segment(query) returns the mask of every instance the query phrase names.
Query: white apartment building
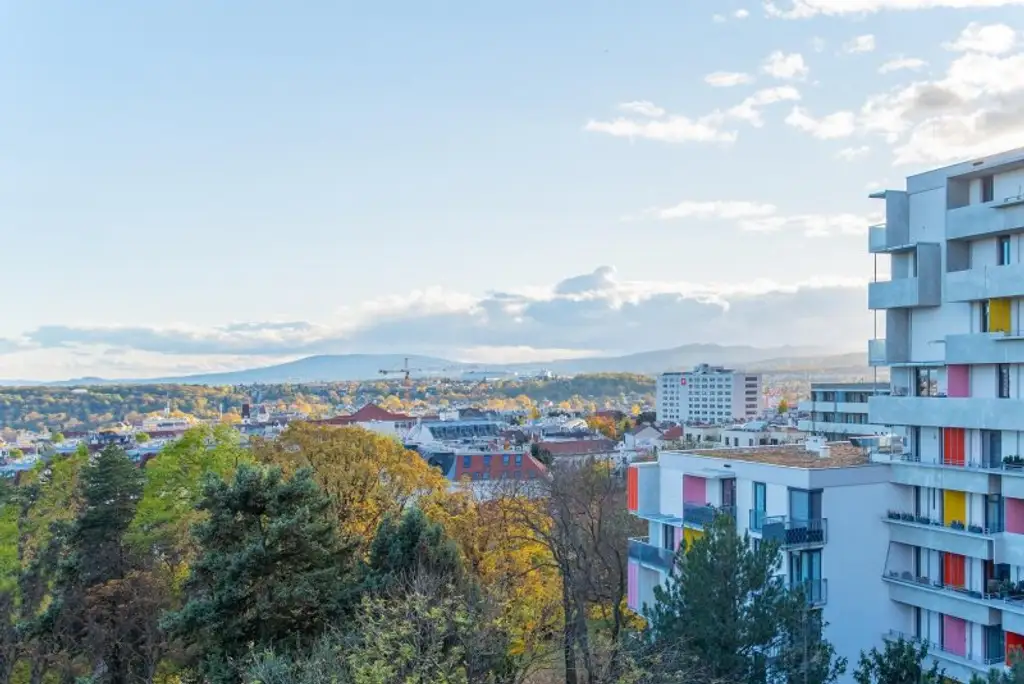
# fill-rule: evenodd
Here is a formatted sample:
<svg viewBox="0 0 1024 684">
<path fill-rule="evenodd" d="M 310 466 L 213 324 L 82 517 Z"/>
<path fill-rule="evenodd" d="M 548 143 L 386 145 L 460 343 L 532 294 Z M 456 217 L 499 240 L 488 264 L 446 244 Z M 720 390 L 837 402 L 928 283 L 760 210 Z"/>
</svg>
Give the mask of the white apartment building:
<svg viewBox="0 0 1024 684">
<path fill-rule="evenodd" d="M 1021 250 L 1024 230 L 1024 148 L 908 177 L 905 190 L 890 190 L 873 195 L 885 202 L 885 223 L 869 229 L 869 250 L 877 260 L 889 257 L 891 277 L 869 284 L 869 305 L 885 335 L 869 342 L 870 363 L 891 367 L 891 395 L 869 397 L 869 423 L 893 426 L 903 437 L 904 447 L 875 458 L 892 459 L 893 511 L 887 518 L 889 548 L 882 575 L 890 600 L 900 608 L 889 628 L 926 641 L 949 676 L 964 681 L 1006 661 L 1009 652 L 1024 645 L 1024 583 L 1024 528 L 1024 474 L 1020 457 L 1024 452 L 1024 309 L 1024 263 Z"/>
<path fill-rule="evenodd" d="M 648 536 L 630 541 L 628 557 L 628 603 L 635 611 L 653 603 L 653 588 L 668 579 L 676 547 L 700 535 L 713 516 L 724 511 L 734 518 L 740 533 L 749 533 L 754 543 L 767 539 L 778 540 L 783 556 L 780 571 L 791 585 L 801 585 L 813 610 L 821 610 L 828 625 L 824 634 L 855 667 L 860 650 L 882 645 L 883 625 L 899 624 L 899 607 L 889 600 L 887 587 L 879 578 L 888 553 L 886 517 L 890 489 L 890 464 L 872 463 L 867 450 L 846 443 L 826 444 L 822 439 L 806 445 L 725 448 L 661 452 L 657 462 L 631 464 L 627 476 L 627 504 L 632 514 L 648 522 Z M 852 681 L 852 667 L 845 680 Z"/>
<path fill-rule="evenodd" d="M 759 374 L 750 374 L 718 366 L 700 364 L 691 371 L 662 373 L 657 379 L 656 392 L 656 419 L 660 422 L 711 424 L 732 422 L 736 420 L 747 420 L 757 417 L 763 409 L 762 378 Z"/>
<path fill-rule="evenodd" d="M 889 434 L 890 430 L 887 426 L 870 423 L 868 417 L 868 400 L 870 396 L 887 395 L 891 392 L 888 383 L 811 383 L 810 399 L 799 403 L 798 410 L 802 413 L 809 413 L 809 417 L 798 421 L 799 429 L 814 435 L 821 436 L 830 441 L 838 441 L 847 439 L 852 436 L 879 435 Z"/>
</svg>

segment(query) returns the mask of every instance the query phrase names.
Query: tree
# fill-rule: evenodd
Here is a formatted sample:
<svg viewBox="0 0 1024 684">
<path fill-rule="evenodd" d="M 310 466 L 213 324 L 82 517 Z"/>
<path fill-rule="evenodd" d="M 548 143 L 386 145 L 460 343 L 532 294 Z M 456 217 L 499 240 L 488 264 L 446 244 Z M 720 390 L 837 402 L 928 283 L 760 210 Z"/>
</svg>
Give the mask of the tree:
<svg viewBox="0 0 1024 684">
<path fill-rule="evenodd" d="M 379 593 L 392 591 L 408 582 L 421 572 L 445 578 L 456 585 L 462 581 L 463 571 L 459 555 L 459 549 L 453 541 L 447 538 L 441 525 L 428 520 L 420 509 L 412 508 L 399 518 L 389 515 L 381 524 L 372 542 L 366 572 L 366 586 Z"/>
<path fill-rule="evenodd" d="M 928 647 L 926 643 L 909 640 L 900 637 L 893 639 L 886 638 L 882 652 L 873 647 L 869 652 L 861 652 L 857 669 L 852 673 L 856 684 L 940 684 L 943 678 L 944 672 L 940 670 L 937 663 L 926 669 L 925 664 L 928 654 Z"/>
<path fill-rule="evenodd" d="M 134 436 L 136 443 L 140 444 L 144 444 L 150 441 L 151 439 L 149 434 L 144 432 L 137 432 Z"/>
<path fill-rule="evenodd" d="M 784 397 L 778 402 L 777 409 L 778 414 L 784 414 L 788 412 L 789 408 L 788 402 Z"/>
<path fill-rule="evenodd" d="M 62 444 L 65 440 L 64 434 L 60 432 L 56 432 L 51 435 L 51 440 L 53 444 Z"/>
<path fill-rule="evenodd" d="M 976 674 L 971 677 L 969 684 L 1024 684 L 1024 659 L 1022 659 L 1022 653 L 1020 647 L 1012 648 L 1009 656 L 1010 666 L 1008 670 L 1001 668 L 992 668 L 984 678 Z"/>
<path fill-rule="evenodd" d="M 352 546 L 340 542 L 329 514 L 331 502 L 316 486 L 311 470 L 302 469 L 286 480 L 279 468 L 256 468 L 242 464 L 230 484 L 212 474 L 206 477 L 199 507 L 209 516 L 196 526 L 195 536 L 201 550 L 185 585 L 188 601 L 182 610 L 167 616 L 167 628 L 190 645 L 203 675 L 212 682 L 236 682 L 240 673 L 241 661 L 251 646 L 261 651 L 272 646 L 288 654 L 313 641 L 348 610 L 354 588 Z"/>
<path fill-rule="evenodd" d="M 668 668 L 697 668 L 696 682 L 780 682 L 801 681 L 818 684 L 834 682 L 846 669 L 846 659 L 836 657 L 833 646 L 818 633 L 824 628 L 818 612 L 810 609 L 802 591 L 791 591 L 779 575 L 781 555 L 776 544 L 768 541 L 753 549 L 747 536 L 738 536 L 732 516 L 719 515 L 689 547 L 680 547 L 667 588 L 655 587 L 655 604 L 648 612 L 651 639 L 676 649 L 676 656 Z"/>
<path fill-rule="evenodd" d="M 612 418 L 602 415 L 590 415 L 585 418 L 588 427 L 609 439 L 615 440 L 619 439 L 618 428 Z"/>
<path fill-rule="evenodd" d="M 447 496 L 449 482 L 416 453 L 408 451 L 397 440 L 357 427 L 337 427 L 294 422 L 279 438 L 271 442 L 259 441 L 254 446 L 254 453 L 261 462 L 281 467 L 286 475 L 308 467 L 320 489 L 329 497 L 331 518 L 336 521 L 341 537 L 370 541 L 386 515 L 400 515 L 412 501 L 416 501 L 427 508 L 432 497 Z"/>
<path fill-rule="evenodd" d="M 575 466 L 553 469 L 548 478 L 537 481 L 533 497 L 518 496 L 510 498 L 510 521 L 528 530 L 546 547 L 557 573 L 563 620 L 559 639 L 566 684 L 576 684 L 581 680 L 589 682 L 617 682 L 623 671 L 623 638 L 630 624 L 626 604 L 626 571 L 628 540 L 638 523 L 627 513 L 624 482 L 613 475 L 606 463 L 585 462 Z"/>
</svg>

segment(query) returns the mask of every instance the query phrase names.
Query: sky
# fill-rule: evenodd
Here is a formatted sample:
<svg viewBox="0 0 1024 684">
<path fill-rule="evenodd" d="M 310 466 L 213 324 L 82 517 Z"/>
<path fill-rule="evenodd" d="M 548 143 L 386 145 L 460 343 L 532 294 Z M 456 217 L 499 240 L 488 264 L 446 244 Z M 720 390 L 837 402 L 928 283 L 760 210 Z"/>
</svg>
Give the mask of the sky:
<svg viewBox="0 0 1024 684">
<path fill-rule="evenodd" d="M 874 329 L 865 293 L 875 269 L 865 235 L 883 209 L 870 191 L 902 187 L 908 174 L 1024 144 L 1024 0 L 700 0 L 479 2 L 202 0 L 91 3 L 0 1 L 0 241 L 5 269 L 0 314 L 0 378 L 143 377 L 253 367 L 320 353 L 423 353 L 483 363 L 625 353 L 703 342 L 760 346 L 811 345 L 838 351 L 864 351 Z"/>
</svg>

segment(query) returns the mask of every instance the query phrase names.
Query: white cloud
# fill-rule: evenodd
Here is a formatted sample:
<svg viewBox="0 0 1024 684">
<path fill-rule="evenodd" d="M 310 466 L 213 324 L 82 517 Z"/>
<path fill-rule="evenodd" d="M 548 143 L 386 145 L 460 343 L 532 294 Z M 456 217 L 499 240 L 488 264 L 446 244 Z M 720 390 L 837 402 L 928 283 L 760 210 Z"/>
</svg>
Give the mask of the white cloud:
<svg viewBox="0 0 1024 684">
<path fill-rule="evenodd" d="M 713 15 L 712 20 L 716 23 L 723 23 L 726 21 L 726 17 L 724 15 L 720 14 L 717 14 Z"/>
<path fill-rule="evenodd" d="M 860 159 L 866 156 L 870 153 L 870 147 L 866 146 L 860 146 L 856 147 L 849 147 L 841 149 L 837 153 L 837 157 L 844 160 L 849 161 Z"/>
<path fill-rule="evenodd" d="M 866 233 L 867 227 L 873 223 L 873 218 L 848 213 L 830 214 L 782 214 L 774 204 L 744 201 L 685 201 L 673 206 L 648 211 L 647 216 L 662 220 L 688 219 L 703 220 L 732 221 L 742 230 L 752 232 L 776 232 L 786 230 L 797 230 L 810 237 L 818 237 L 834 235 L 858 235 Z"/>
<path fill-rule="evenodd" d="M 652 118 L 660 118 L 666 114 L 666 110 L 649 101 L 632 101 L 619 104 L 619 109 L 628 112 L 638 114 Z"/>
<path fill-rule="evenodd" d="M 789 125 L 808 133 L 819 139 L 834 139 L 847 137 L 853 134 L 856 128 L 856 117 L 853 112 L 845 111 L 837 112 L 818 119 L 814 118 L 804 109 L 798 106 L 793 108 L 790 114 L 786 117 L 785 122 Z"/>
<path fill-rule="evenodd" d="M 815 52 L 819 53 L 823 52 L 826 46 L 826 42 L 823 38 L 819 37 L 814 37 L 811 42 L 812 48 Z"/>
<path fill-rule="evenodd" d="M 754 79 L 750 74 L 739 72 L 726 72 L 720 71 L 707 74 L 704 79 L 706 83 L 714 87 L 732 87 L 751 83 Z"/>
<path fill-rule="evenodd" d="M 809 71 L 802 55 L 798 53 L 785 54 L 781 51 L 774 51 L 762 62 L 762 71 L 777 79 L 801 79 L 806 77 Z"/>
<path fill-rule="evenodd" d="M 887 61 L 879 67 L 878 72 L 882 74 L 890 73 L 903 70 L 919 70 L 928 64 L 920 58 L 897 57 Z"/>
<path fill-rule="evenodd" d="M 733 220 L 771 216 L 777 213 L 777 208 L 771 204 L 740 201 L 685 201 L 673 206 L 655 210 L 653 214 L 656 218 L 663 219 L 691 218 Z"/>
<path fill-rule="evenodd" d="M 843 46 L 843 51 L 848 54 L 865 53 L 874 51 L 876 46 L 875 36 L 870 34 L 865 34 L 854 38 Z"/>
<path fill-rule="evenodd" d="M 613 267 L 603 266 L 591 272 L 568 277 L 536 293 L 494 293 L 482 296 L 456 295 L 459 305 L 441 313 L 423 314 L 415 310 L 386 320 L 366 319 L 354 326 L 340 318 L 336 322 L 240 323 L 212 327 L 176 326 L 160 328 L 51 326 L 23 333 L 31 349 L 0 355 L 0 377 L 60 379 L 88 374 L 112 377 L 138 377 L 253 367 L 320 353 L 347 353 L 371 349 L 380 353 L 421 353 L 485 362 L 497 362 L 640 351 L 650 348 L 650 337 L 638 331 L 677 330 L 673 343 L 749 344 L 752 339 L 770 339 L 775 344 L 819 345 L 850 349 L 850 340 L 862 338 L 871 318 L 864 306 L 864 281 L 830 278 L 784 284 L 762 281 L 729 284 L 647 281 L 622 279 Z M 853 230 L 853 222 L 839 216 L 804 215 L 788 217 L 766 214 L 764 208 L 742 210 L 721 202 L 717 213 L 745 215 L 752 224 L 748 229 L 776 230 L 795 227 L 811 233 Z M 355 306 L 370 311 L 376 306 Z M 407 299 L 397 295 L 387 301 Z"/>
<path fill-rule="evenodd" d="M 800 92 L 790 86 L 780 86 L 757 91 L 734 106 L 725 110 L 715 110 L 708 114 L 696 118 L 679 115 L 665 115 L 665 111 L 648 101 L 624 103 L 618 108 L 645 114 L 646 118 L 641 119 L 620 117 L 610 121 L 589 120 L 583 130 L 634 139 L 639 138 L 675 143 L 699 142 L 710 143 L 733 143 L 738 137 L 738 131 L 727 127 L 730 122 L 743 121 L 755 127 L 763 126 L 761 111 L 766 106 L 784 101 L 800 100 Z M 650 118 L 652 112 L 657 114 L 659 118 Z"/>
<path fill-rule="evenodd" d="M 765 9 L 769 15 L 789 19 L 799 19 L 822 15 L 838 16 L 876 13 L 884 10 L 903 11 L 945 8 L 978 10 L 988 8 L 1004 8 L 1024 6 L 1024 0 L 764 0 Z"/>
<path fill-rule="evenodd" d="M 732 15 L 737 19 L 747 19 L 750 15 L 749 11 L 745 9 L 737 9 Z"/>
<path fill-rule="evenodd" d="M 746 121 L 757 128 L 763 126 L 763 121 L 760 110 L 767 105 L 785 101 L 795 101 L 800 100 L 800 92 L 792 86 L 780 86 L 760 90 L 745 99 L 739 104 L 727 110 L 726 114 L 730 117 Z"/>
<path fill-rule="evenodd" d="M 604 133 L 615 137 L 640 138 L 676 143 L 691 142 L 724 143 L 734 142 L 738 135 L 735 131 L 724 130 L 719 127 L 720 121 L 718 117 L 703 117 L 699 119 L 693 119 L 683 116 L 673 115 L 667 118 L 639 120 L 623 118 L 607 121 L 589 120 L 584 127 L 586 131 Z"/>
<path fill-rule="evenodd" d="M 1017 39 L 1016 32 L 1011 27 L 1004 24 L 998 24 L 984 25 L 978 22 L 971 22 L 954 42 L 944 44 L 945 48 L 953 51 L 966 52 L 979 52 L 991 54 L 1003 54 L 1013 49 Z"/>
</svg>

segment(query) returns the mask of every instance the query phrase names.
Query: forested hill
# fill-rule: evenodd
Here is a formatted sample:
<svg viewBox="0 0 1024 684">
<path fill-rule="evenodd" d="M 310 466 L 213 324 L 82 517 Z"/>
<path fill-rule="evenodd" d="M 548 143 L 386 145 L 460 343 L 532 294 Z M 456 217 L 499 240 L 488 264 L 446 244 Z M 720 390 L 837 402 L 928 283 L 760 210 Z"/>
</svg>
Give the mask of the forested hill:
<svg viewBox="0 0 1024 684">
<path fill-rule="evenodd" d="M 223 411 L 229 418 L 237 417 L 242 403 L 260 400 L 280 409 L 292 409 L 315 415 L 339 409 L 356 408 L 368 402 L 378 403 L 394 410 L 426 407 L 469 401 L 479 406 L 499 409 L 528 406 L 531 402 L 550 401 L 555 403 L 568 402 L 574 408 L 602 407 L 608 401 L 638 400 L 646 396 L 653 401 L 654 381 L 650 377 L 627 374 L 578 375 L 571 378 L 458 382 L 454 381 L 416 380 L 411 393 L 412 407 L 404 405 L 404 392 L 399 381 L 342 382 L 301 385 L 285 384 L 250 386 L 152 385 L 97 386 L 84 389 L 53 387 L 0 388 L 0 427 L 19 429 L 89 429 L 163 410 L 170 404 L 172 411 L 205 419 L 217 418 Z"/>
</svg>

